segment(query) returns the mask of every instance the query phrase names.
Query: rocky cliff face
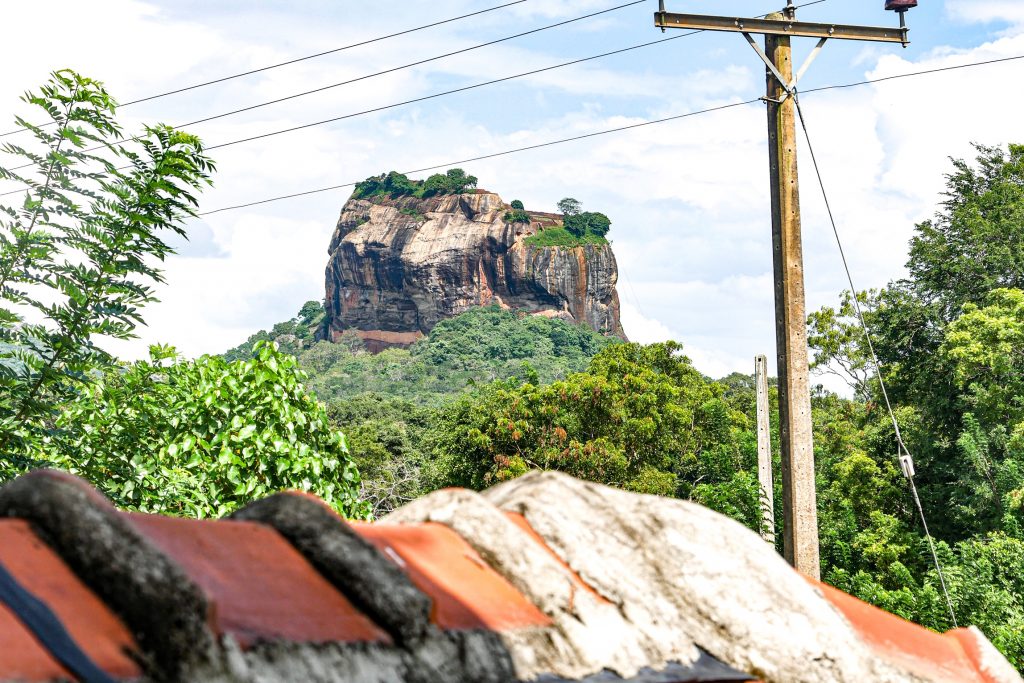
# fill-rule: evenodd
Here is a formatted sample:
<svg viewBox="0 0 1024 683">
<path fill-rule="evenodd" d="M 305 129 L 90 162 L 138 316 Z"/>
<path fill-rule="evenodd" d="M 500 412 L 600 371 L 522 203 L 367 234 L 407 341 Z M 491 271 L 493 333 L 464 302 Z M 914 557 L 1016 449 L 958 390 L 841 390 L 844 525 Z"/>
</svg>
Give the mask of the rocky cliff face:
<svg viewBox="0 0 1024 683">
<path fill-rule="evenodd" d="M 416 197 L 352 199 L 345 204 L 329 247 L 329 260 L 326 272 L 326 321 L 321 335 L 333 340 L 346 330 L 356 329 L 371 349 L 410 344 L 444 319 L 457 315 L 472 307 L 491 304 L 580 323 L 607 334 L 624 336 L 619 319 L 616 262 L 610 246 L 544 247 L 524 243 L 527 237 L 555 224 L 555 215 L 531 212 L 531 223 L 506 223 L 503 218 L 508 207 L 496 193 L 480 192 L 420 199 Z"/>
</svg>

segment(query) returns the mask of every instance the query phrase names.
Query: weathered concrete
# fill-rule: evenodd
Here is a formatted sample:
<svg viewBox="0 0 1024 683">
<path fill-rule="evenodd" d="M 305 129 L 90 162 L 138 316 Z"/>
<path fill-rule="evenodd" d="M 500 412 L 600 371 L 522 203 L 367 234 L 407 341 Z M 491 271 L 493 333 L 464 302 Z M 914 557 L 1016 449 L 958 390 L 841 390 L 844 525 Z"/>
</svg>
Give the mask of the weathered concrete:
<svg viewBox="0 0 1024 683">
<path fill-rule="evenodd" d="M 430 626 L 431 601 L 411 583 L 408 577 L 319 499 L 299 493 L 280 493 L 250 504 L 232 515 L 233 519 L 261 522 L 273 527 L 298 549 L 307 560 L 357 607 L 387 631 L 398 643 L 416 643 L 424 638 Z"/>
<path fill-rule="evenodd" d="M 547 671 L 570 679 L 599 674 L 603 668 L 628 678 L 646 666 L 657 669 L 674 660 L 691 664 L 701 647 L 723 663 L 771 683 L 952 682 L 963 680 L 954 670 L 922 660 L 886 655 L 885 648 L 871 647 L 819 587 L 805 580 L 753 532 L 720 514 L 684 501 L 635 494 L 576 480 L 564 474 L 535 472 L 479 494 L 458 490 L 438 491 L 391 514 L 388 522 L 436 521 L 450 526 L 556 622 L 545 639 L 505 637 L 521 679 Z M 1020 683 L 1021 679 L 984 638 L 971 657 L 977 662 L 987 661 L 993 682 Z M 507 517 L 509 513 L 520 514 L 568 569 Z M 574 589 L 573 571 L 600 595 Z"/>
<path fill-rule="evenodd" d="M 619 603 L 607 601 L 581 588 L 561 563 L 495 507 L 478 494 L 463 490 L 449 489 L 428 495 L 389 515 L 384 521 L 402 523 L 430 521 L 448 525 L 466 540 L 486 561 L 555 622 L 553 628 L 503 634 L 520 678 L 529 679 L 545 672 L 568 678 L 581 678 L 608 668 L 624 677 L 634 676 L 642 666 L 676 661 L 687 664 L 697 660 L 699 653 L 692 640 L 683 632 L 665 633 L 654 620 L 641 622 L 630 619 Z"/>
</svg>

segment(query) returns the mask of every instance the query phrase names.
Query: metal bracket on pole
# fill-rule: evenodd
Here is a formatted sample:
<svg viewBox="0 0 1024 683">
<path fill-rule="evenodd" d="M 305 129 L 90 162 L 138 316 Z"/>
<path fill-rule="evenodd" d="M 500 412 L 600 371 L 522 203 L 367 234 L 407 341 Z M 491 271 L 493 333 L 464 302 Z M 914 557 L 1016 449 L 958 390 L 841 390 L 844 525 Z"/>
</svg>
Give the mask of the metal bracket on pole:
<svg viewBox="0 0 1024 683">
<path fill-rule="evenodd" d="M 765 52 L 757 42 L 753 38 L 750 33 L 743 32 L 743 35 L 751 46 L 775 77 L 788 94 L 790 90 L 786 80 L 782 75 L 776 66 L 769 58 Z"/>
<path fill-rule="evenodd" d="M 750 45 L 773 74 L 785 91 L 778 103 L 782 103 L 790 96 L 795 94 L 797 85 L 821 51 L 828 38 L 821 38 L 815 47 L 806 59 L 791 82 L 787 83 L 777 68 L 769 58 L 763 49 L 753 38 L 750 33 L 742 32 L 744 36 Z"/>
</svg>

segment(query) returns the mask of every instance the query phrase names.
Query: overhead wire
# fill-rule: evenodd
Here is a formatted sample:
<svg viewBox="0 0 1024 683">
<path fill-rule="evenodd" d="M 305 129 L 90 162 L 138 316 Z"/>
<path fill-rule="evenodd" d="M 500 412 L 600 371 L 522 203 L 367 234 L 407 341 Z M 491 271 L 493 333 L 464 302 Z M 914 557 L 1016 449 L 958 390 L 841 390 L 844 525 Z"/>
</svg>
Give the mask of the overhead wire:
<svg viewBox="0 0 1024 683">
<path fill-rule="evenodd" d="M 639 128 L 713 112 L 734 108 L 758 102 L 759 98 L 709 108 L 649 121 L 642 122 L 546 142 L 460 160 L 451 161 L 401 172 L 405 174 L 418 173 L 512 154 L 610 134 L 627 130 Z M 354 186 L 360 181 L 353 181 L 347 183 L 291 194 L 208 211 L 197 215 L 204 216 L 231 210 L 329 191 Z"/>
<path fill-rule="evenodd" d="M 541 32 L 619 10 L 645 2 L 647 0 L 633 0 L 629 2 L 587 14 L 474 45 L 362 76 L 304 91 L 287 96 L 184 123 L 176 127 L 182 128 L 242 113 L 282 102 L 291 100 L 357 82 L 377 77 L 465 53 Z"/>
<path fill-rule="evenodd" d="M 364 115 L 471 90 L 583 63 L 610 56 L 623 53 L 690 36 L 703 32 L 703 30 L 696 30 L 615 50 L 511 75 L 403 101 L 309 123 L 273 131 L 207 147 L 206 150 L 212 150 L 310 128 Z"/>
<path fill-rule="evenodd" d="M 554 70 L 671 41 L 705 32 L 703 28 L 656 40 L 650 41 L 631 46 L 512 75 L 404 101 L 291 127 L 207 147 L 209 151 L 245 142 L 272 137 L 278 135 L 322 125 L 381 111 L 441 97 Z M 828 0 L 814 0 L 796 7 L 800 8 L 825 2 Z"/>
<path fill-rule="evenodd" d="M 643 3 L 647 0 L 634 0 L 626 3 L 558 22 L 456 50 L 380 71 L 259 103 L 209 116 L 173 126 L 180 129 L 220 119 L 303 97 L 358 82 L 385 75 L 486 47 L 555 28 Z M 21 170 L 34 164 L 25 164 L 8 170 Z M 102 148 L 98 146 L 84 151 L 94 151 Z"/>
<path fill-rule="evenodd" d="M 680 119 L 742 106 L 759 102 L 760 98 L 748 100 L 691 112 L 684 114 L 627 125 L 586 134 L 559 139 L 466 159 L 439 164 L 403 172 L 407 174 L 431 170 L 527 151 L 610 134 L 627 130 L 664 123 Z M 1024 55 L 1014 57 L 919 71 L 846 84 L 831 85 L 800 91 L 805 94 L 840 88 L 855 87 L 902 78 L 907 78 L 1016 60 L 1024 59 Z M 216 209 L 198 214 L 204 216 L 222 212 L 345 188 L 354 186 L 357 182 L 348 182 L 339 184 Z"/>
<path fill-rule="evenodd" d="M 211 80 L 140 98 L 120 104 L 121 108 L 189 91 L 294 64 L 400 36 L 405 35 L 468 18 L 480 15 L 526 2 L 528 0 L 516 0 L 507 3 L 415 27 L 312 54 L 241 72 Z M 2 137 L 24 132 L 24 127 L 13 131 L 0 133 Z M 55 125 L 51 122 L 39 127 Z"/>
<path fill-rule="evenodd" d="M 875 350 L 870 330 L 859 300 L 844 246 L 838 228 L 799 98 L 795 90 L 793 95 L 795 105 L 830 222 L 850 289 L 855 312 L 868 347 L 874 370 L 887 411 L 891 420 L 900 453 L 901 467 L 909 484 L 915 504 L 930 550 L 950 616 L 954 627 L 958 626 L 956 615 L 947 587 L 944 574 L 919 496 L 914 477 L 913 458 L 903 438 L 886 386 L 881 370 L 881 364 Z"/>
</svg>

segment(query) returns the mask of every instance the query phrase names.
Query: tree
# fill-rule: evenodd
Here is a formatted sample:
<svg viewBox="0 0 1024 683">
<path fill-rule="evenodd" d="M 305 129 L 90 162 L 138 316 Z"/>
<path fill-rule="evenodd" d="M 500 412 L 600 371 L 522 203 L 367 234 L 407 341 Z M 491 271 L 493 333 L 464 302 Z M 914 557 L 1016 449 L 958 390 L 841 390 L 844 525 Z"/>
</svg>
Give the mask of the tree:
<svg viewBox="0 0 1024 683">
<path fill-rule="evenodd" d="M 611 222 L 609 218 L 602 213 L 596 212 L 586 212 L 587 224 L 587 232 L 602 238 L 605 238 L 610 229 Z"/>
<path fill-rule="evenodd" d="M 348 516 L 365 517 L 369 509 L 357 500 L 360 480 L 342 434 L 330 427 L 325 410 L 305 389 L 306 378 L 293 357 L 281 354 L 272 343 L 259 342 L 250 360 L 230 362 L 209 355 L 193 361 L 178 358 L 171 347 L 152 347 L 150 359 L 110 369 L 63 408 L 55 424 L 64 436 L 47 444 L 52 464 L 85 477 L 122 509 L 202 517 L 224 516 L 245 503 L 284 489 L 311 491 Z"/>
<path fill-rule="evenodd" d="M 815 351 L 811 371 L 831 374 L 844 380 L 861 400 L 871 400 L 875 387 L 871 382 L 874 369 L 872 360 L 856 310 L 851 292 L 843 291 L 838 309 L 825 307 L 808 315 L 808 344 Z M 857 293 L 857 299 L 869 325 L 873 317 L 873 311 L 878 306 L 879 292 L 873 291 Z"/>
<path fill-rule="evenodd" d="M 519 210 L 521 211 L 525 209 L 523 202 L 517 199 L 512 201 L 510 204 L 510 208 L 513 210 Z"/>
<path fill-rule="evenodd" d="M 594 236 L 603 240 L 610 230 L 611 220 L 605 215 L 598 212 L 580 212 L 565 215 L 563 219 L 563 226 L 573 235 L 579 238 L 587 236 Z"/>
<path fill-rule="evenodd" d="M 398 197 L 411 195 L 417 192 L 418 186 L 417 182 L 411 180 L 404 174 L 394 171 L 370 177 L 356 185 L 352 195 L 353 199 L 366 199 L 376 196 L 383 196 Z"/>
<path fill-rule="evenodd" d="M 475 176 L 467 175 L 463 169 L 459 168 L 454 168 L 446 171 L 446 176 L 447 190 L 449 194 L 460 194 L 470 189 L 476 188 L 478 180 Z"/>
<path fill-rule="evenodd" d="M 1024 290 L 998 289 L 990 293 L 985 307 L 966 303 L 962 315 L 949 325 L 940 352 L 951 366 L 960 397 L 960 408 L 963 414 L 960 434 L 956 442 L 961 455 L 970 466 L 963 471 L 960 480 L 974 480 L 974 499 L 985 502 L 975 511 L 979 522 L 987 518 L 989 528 L 1020 529 L 1024 523 L 1024 513 L 1019 503 L 1024 499 Z"/>
<path fill-rule="evenodd" d="M 47 151 L 40 156 L 13 142 L 4 143 L 2 151 L 28 163 L 0 169 L 0 177 L 26 186 L 21 207 L 0 206 L 0 451 L 18 461 L 10 470 L 29 465 L 28 454 L 50 433 L 59 407 L 87 386 L 94 372 L 111 365 L 113 359 L 97 344 L 100 338 L 129 339 L 142 321 L 140 309 L 154 298 L 150 283 L 163 281 L 156 264 L 171 253 L 166 234 L 186 235 L 181 223 L 196 213 L 195 191 L 208 184 L 214 167 L 198 138 L 162 125 L 145 127 L 139 136 L 125 140 L 115 119 L 116 104 L 100 83 L 67 70 L 55 72 L 37 94 L 29 93 L 22 99 L 50 118 L 50 126 L 34 125 L 19 117 L 18 122 Z"/>
<path fill-rule="evenodd" d="M 310 300 L 306 302 L 301 308 L 298 315 L 299 321 L 306 325 L 311 325 L 317 322 L 325 313 L 323 302 Z"/>
<path fill-rule="evenodd" d="M 427 197 L 448 193 L 449 184 L 447 176 L 443 174 L 437 173 L 429 176 L 424 182 L 422 189 L 422 196 Z"/>
<path fill-rule="evenodd" d="M 947 189 L 941 210 L 934 219 L 918 224 L 907 265 L 916 295 L 926 302 L 938 304 L 942 320 L 947 322 L 957 315 L 964 304 L 969 302 L 980 304 L 991 290 L 1002 288 L 1024 289 L 1024 145 L 1010 144 L 1007 149 L 976 145 L 977 155 L 973 166 L 964 160 L 953 160 L 954 171 L 947 176 Z"/>
<path fill-rule="evenodd" d="M 580 202 L 575 199 L 567 197 L 559 201 L 557 205 L 560 213 L 565 217 L 574 216 L 580 213 L 582 206 Z"/>
<path fill-rule="evenodd" d="M 374 517 L 380 517 L 425 493 L 424 466 L 429 459 L 429 429 L 434 411 L 406 400 L 380 394 L 365 393 L 348 399 L 331 402 L 327 409 L 332 423 L 344 427 L 350 452 L 360 474 L 360 499 L 371 505 Z"/>
<path fill-rule="evenodd" d="M 503 217 L 503 221 L 510 223 L 530 223 L 531 218 L 529 213 L 520 209 L 515 209 L 506 212 Z"/>
<path fill-rule="evenodd" d="M 940 537 L 955 541 L 1018 523 L 1006 513 L 1012 506 L 1007 494 L 1018 489 L 1015 476 L 1000 485 L 997 479 L 1011 453 L 1019 406 L 1024 400 L 1019 383 L 1013 381 L 1012 343 L 1014 312 L 1010 290 L 1024 288 L 1024 145 L 1009 145 L 1007 149 L 979 146 L 976 161 L 955 160 L 947 181 L 946 199 L 934 219 L 917 225 L 907 265 L 910 277 L 891 283 L 879 293 L 867 315 L 892 402 L 912 408 L 921 425 L 921 441 L 911 446 L 917 462 L 918 487 L 933 530 Z M 853 327 L 827 308 L 811 316 L 812 343 L 819 347 L 819 358 L 846 359 L 851 367 L 864 369 L 868 351 L 863 341 L 856 341 Z"/>
<path fill-rule="evenodd" d="M 497 382 L 444 408 L 439 414 L 437 484 L 467 486 L 478 489 L 534 469 L 558 469 L 578 477 L 635 490 L 671 496 L 680 490 L 680 476 L 688 475 L 706 434 L 708 412 L 704 407 L 715 393 L 674 343 L 646 345 L 618 344 L 605 348 L 594 357 L 587 371 L 543 387 L 515 382 Z"/>
</svg>

